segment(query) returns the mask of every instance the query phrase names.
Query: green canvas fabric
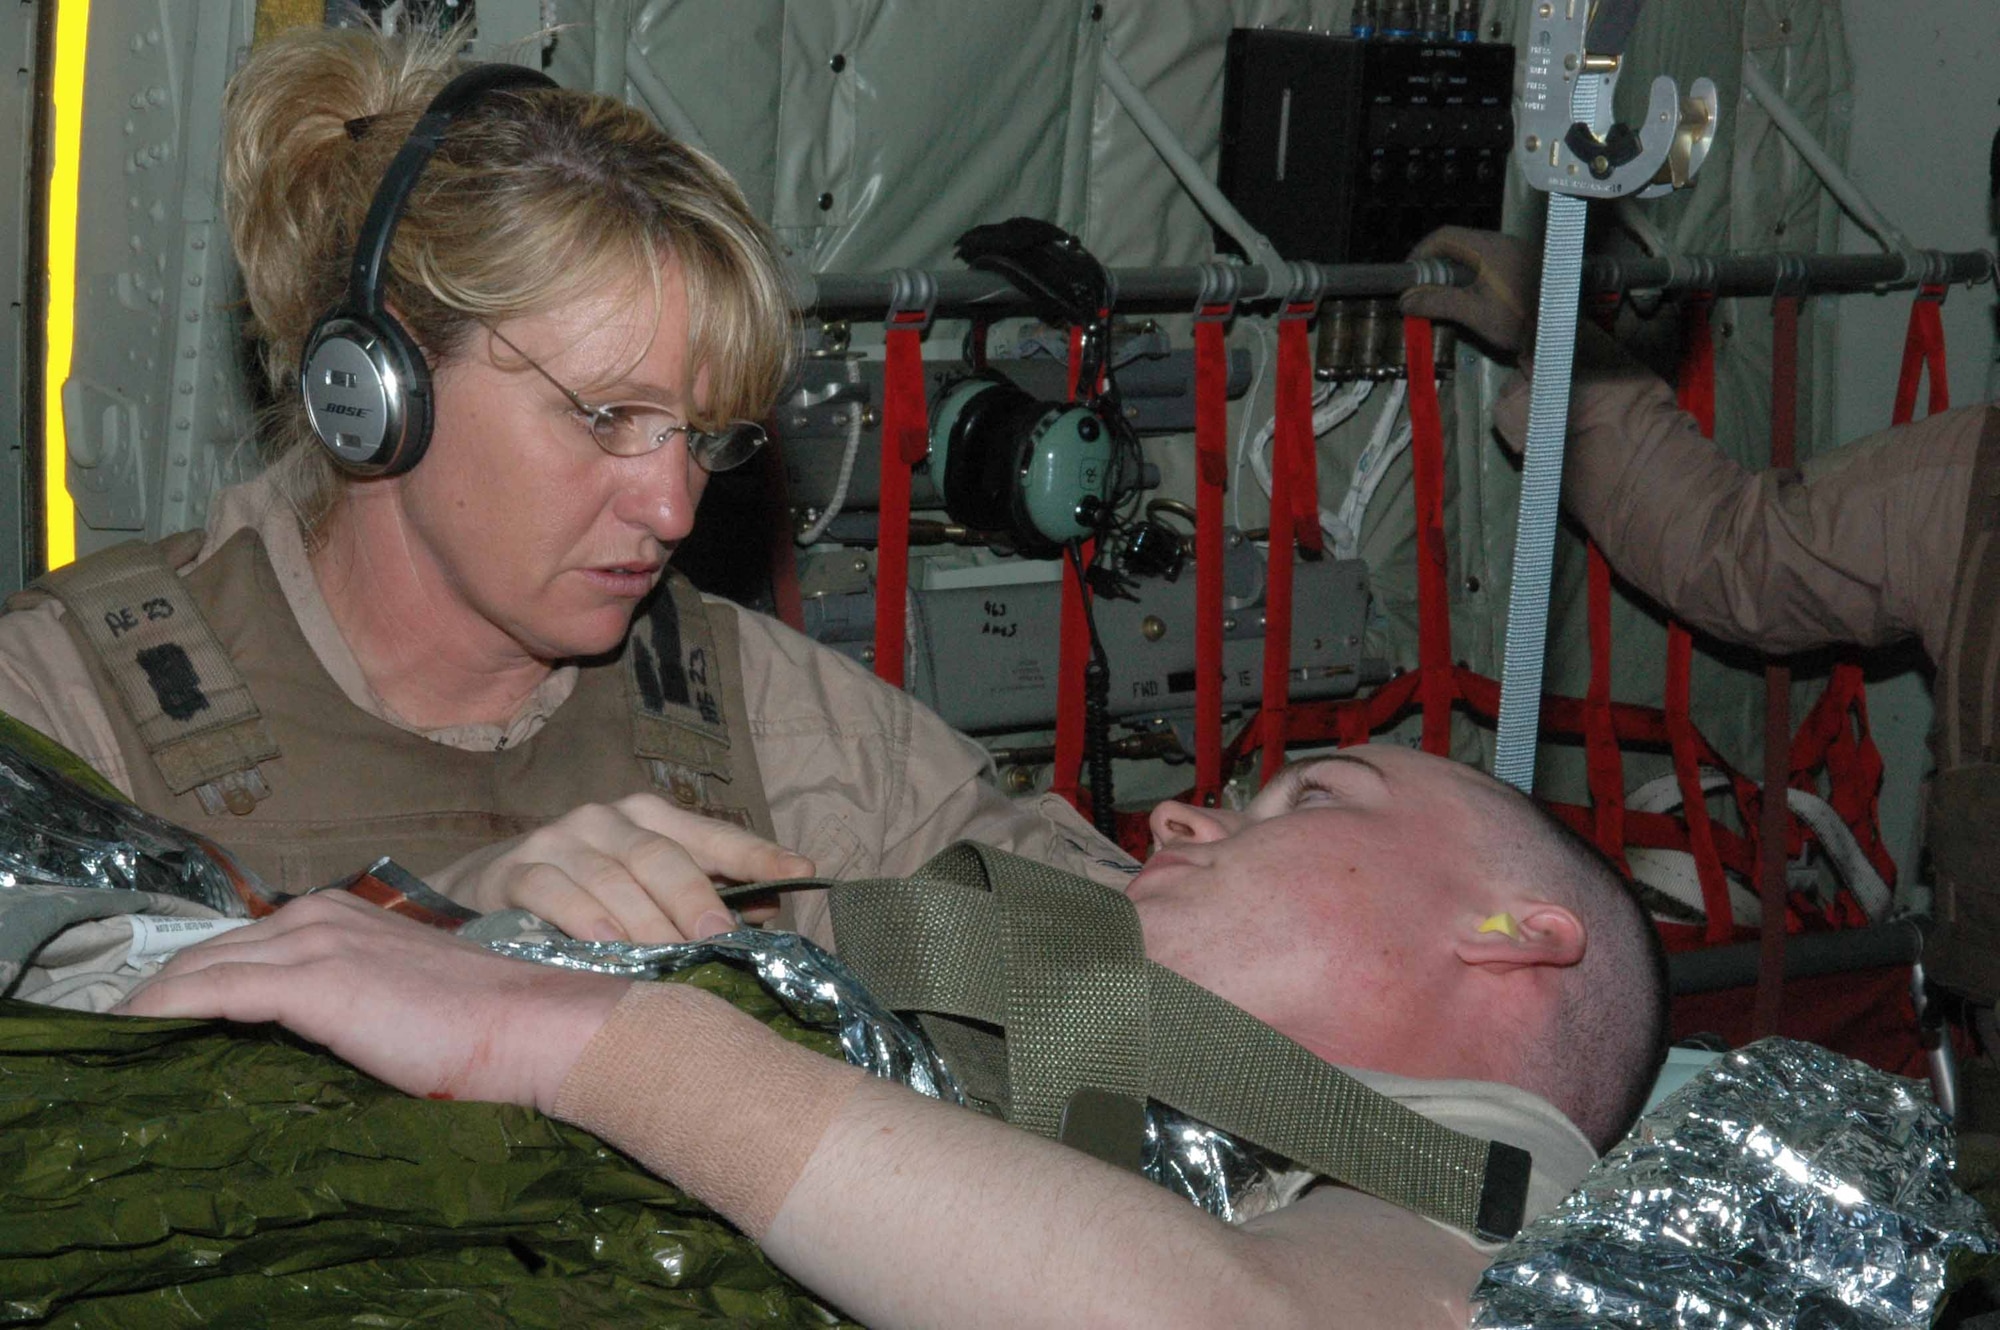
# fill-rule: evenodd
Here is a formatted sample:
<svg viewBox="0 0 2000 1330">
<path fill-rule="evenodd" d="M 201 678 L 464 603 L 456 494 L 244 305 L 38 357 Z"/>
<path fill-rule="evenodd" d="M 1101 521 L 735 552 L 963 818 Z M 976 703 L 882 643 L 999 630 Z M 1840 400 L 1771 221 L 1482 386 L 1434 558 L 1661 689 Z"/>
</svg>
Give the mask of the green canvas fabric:
<svg viewBox="0 0 2000 1330">
<path fill-rule="evenodd" d="M 557 1330 L 726 1325 L 797 1327 L 847 1324 L 766 1261 L 756 1245 L 697 1202 L 585 1133 L 519 1107 L 411 1099 L 281 1032 L 204 1022 L 127 1020 L 0 1002 L 0 1324 L 114 1328 L 204 1326 L 529 1328 Z M 794 1041 L 838 1057 L 834 1036 L 800 1025 L 750 976 L 713 963 L 676 977 L 720 994 Z"/>
</svg>

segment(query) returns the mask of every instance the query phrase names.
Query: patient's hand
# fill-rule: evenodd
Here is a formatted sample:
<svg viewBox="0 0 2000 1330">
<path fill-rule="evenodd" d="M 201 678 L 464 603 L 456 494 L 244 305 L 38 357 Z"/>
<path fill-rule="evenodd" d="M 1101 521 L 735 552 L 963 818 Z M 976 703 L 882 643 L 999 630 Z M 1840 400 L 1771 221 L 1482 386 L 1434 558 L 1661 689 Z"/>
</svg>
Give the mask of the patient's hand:
<svg viewBox="0 0 2000 1330">
<path fill-rule="evenodd" d="M 734 923 L 716 891 L 716 881 L 751 882 L 812 875 L 812 862 L 736 825 L 684 810 L 653 794 L 641 792 L 609 805 L 586 804 L 528 835 L 479 850 L 427 878 L 433 886 L 466 906 L 485 912 L 514 907 L 526 909 L 573 936 L 590 940 L 662 943 L 699 938 L 729 929 Z M 755 922 L 773 911 L 745 912 Z"/>
<path fill-rule="evenodd" d="M 567 971 L 499 957 L 473 944 L 387 913 L 342 891 L 301 897 L 265 920 L 181 952 L 115 1010 L 121 1014 L 158 1017 L 217 1017 L 240 1022 L 277 1022 L 399 1089 L 417 1096 L 517 1103 L 548 1110 L 579 1054 L 629 987 L 629 981 L 601 974 Z"/>
</svg>

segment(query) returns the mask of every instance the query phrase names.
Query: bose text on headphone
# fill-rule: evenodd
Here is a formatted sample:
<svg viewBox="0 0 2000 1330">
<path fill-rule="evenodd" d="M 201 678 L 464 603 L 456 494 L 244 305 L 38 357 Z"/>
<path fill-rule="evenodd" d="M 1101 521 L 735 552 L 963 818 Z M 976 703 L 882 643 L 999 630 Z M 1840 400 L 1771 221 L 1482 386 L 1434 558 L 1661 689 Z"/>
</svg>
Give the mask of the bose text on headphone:
<svg viewBox="0 0 2000 1330">
<path fill-rule="evenodd" d="M 319 319 L 305 342 L 300 371 L 300 387 L 312 432 L 344 471 L 367 476 L 396 475 L 415 467 L 428 446 L 434 421 L 429 367 L 421 349 L 384 306 L 381 289 L 387 253 L 410 193 L 453 119 L 493 91 L 559 86 L 542 72 L 514 65 L 487 63 L 454 77 L 430 102 L 387 169 L 356 237 L 345 302 Z"/>
</svg>

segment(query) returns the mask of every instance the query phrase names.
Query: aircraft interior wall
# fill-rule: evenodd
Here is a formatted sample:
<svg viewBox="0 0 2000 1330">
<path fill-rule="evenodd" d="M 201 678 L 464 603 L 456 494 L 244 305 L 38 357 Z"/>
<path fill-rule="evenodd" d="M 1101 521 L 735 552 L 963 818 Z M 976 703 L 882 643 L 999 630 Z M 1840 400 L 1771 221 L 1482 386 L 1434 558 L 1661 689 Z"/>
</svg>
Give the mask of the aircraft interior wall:
<svg viewBox="0 0 2000 1330">
<path fill-rule="evenodd" d="M 1107 47 L 1206 171 L 1219 165 L 1226 43 L 1237 27 L 1348 32 L 1350 0 L 879 0 L 865 5 L 828 0 L 479 0 L 479 53 L 543 65 L 563 84 L 625 95 L 728 165 L 803 273 L 826 275 L 954 268 L 953 242 L 970 227 L 1023 215 L 1054 221 L 1113 269 L 1192 265 L 1215 257 L 1214 230 L 1105 83 L 1097 52 Z M 198 524 L 217 488 L 252 471 L 255 399 L 214 181 L 217 109 L 223 82 L 260 30 L 310 6 L 251 0 L 92 0 L 81 112 L 74 349 L 58 393 L 77 554 Z M 1657 0 L 1646 7 L 1621 93 L 1637 99 L 1654 73 L 1716 79 L 1724 115 L 1716 148 L 1691 189 L 1602 218 L 1607 243 L 1626 253 L 1871 249 L 1742 84 L 1752 61 L 1868 194 L 1922 247 L 1955 251 L 1992 246 L 1983 153 L 1992 129 L 2000 14 L 1985 0 Z M 0 460 L 0 580 L 15 586 L 48 558 L 37 507 L 46 341 L 27 264 L 33 216 L 28 125 L 51 76 L 54 0 L 0 16 L 7 49 L 23 51 L 21 83 L 0 114 L 0 217 L 15 263 L 0 391 L 21 402 Z M 1499 674 L 1519 486 L 1517 468 L 1491 440 L 1489 406 L 1506 373 L 1463 344 L 1446 361 L 1447 511 L 1454 643 L 1474 670 Z M 1802 337 L 1804 457 L 1884 425 L 1909 297 L 1901 293 L 1813 301 Z M 1415 533 L 1407 458 L 1391 467 L 1367 507 L 1357 543 L 1372 592 L 1355 658 L 1402 668 L 1416 658 Z M 1761 465 L 1769 432 L 1770 320 L 1762 298 L 1717 306 L 1718 441 L 1741 461 Z M 1911 877 L 1928 700 L 1906 657 L 1888 657 L 1871 706 L 1891 766 L 1883 810 L 1890 846 Z M 1740 652 L 1702 650 L 1695 665 L 1696 719 L 1732 763 L 1754 773 L 1761 763 L 1762 665 Z M 1581 542 L 1566 533 L 1558 560 L 1547 685 L 1575 696 L 1588 684 Z M 1658 704 L 1665 628 L 1657 610 L 1620 591 L 1613 622 L 1620 699 Z M 1956 401 L 1995 389 L 1991 288 L 1956 291 L 1945 308 Z M 913 585 L 956 588 L 1048 586 L 1054 569 L 948 544 L 919 551 Z M 1273 320 L 1252 311 L 1229 334 L 1248 381 L 1231 407 L 1232 452 L 1271 416 Z M 1383 383 L 1319 448 L 1320 505 L 1337 510 L 1394 389 Z M 806 596 L 865 592 L 872 574 L 870 551 L 824 540 L 796 554 Z M 1147 434 L 1162 496 L 1189 501 L 1195 484 L 1190 433 Z M 1677 332 L 1673 303 L 1637 302 L 1624 331 L 1670 362 Z M 988 333 L 996 355 L 1059 361 L 1062 348 L 1017 317 Z M 1186 765 L 1120 763 L 1120 794 L 1163 796 L 1188 784 Z M 1541 789 L 1572 801 L 1585 791 L 1580 747 L 1546 749 Z M 1233 469 L 1236 526 L 1266 525 L 1265 499 L 1250 469 Z M 1523 7 L 1512 0 L 1484 0 L 1478 38 L 1511 42 Z M 1536 233 L 1543 202 L 1513 179 L 1504 206 L 1510 230 Z M 956 358 L 966 324 L 943 319 L 927 337 L 927 360 Z M 840 330 L 850 352 L 880 357 L 881 325 L 856 318 Z M 1187 352 L 1191 318 L 1148 315 L 1160 347 Z M 1490 757 L 1490 734 L 1461 724 L 1457 755 Z M 1669 769 L 1657 755 L 1628 765 L 1633 785 Z M 1020 766 L 1014 789 L 1046 783 L 1045 760 Z M 1127 716 L 1146 731 L 1171 732 L 1183 716 Z M 1047 734 L 1033 726 L 995 743 L 1032 750 Z M 1811 676 L 1799 685 L 1795 713 L 1816 693 Z"/>
</svg>

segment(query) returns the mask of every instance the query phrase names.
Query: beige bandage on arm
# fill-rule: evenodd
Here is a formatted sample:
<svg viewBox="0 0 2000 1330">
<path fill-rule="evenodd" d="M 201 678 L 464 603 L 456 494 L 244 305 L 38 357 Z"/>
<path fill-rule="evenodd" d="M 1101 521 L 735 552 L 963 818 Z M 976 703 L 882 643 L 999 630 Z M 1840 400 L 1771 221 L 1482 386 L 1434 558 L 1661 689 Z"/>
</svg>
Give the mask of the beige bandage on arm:
<svg viewBox="0 0 2000 1330">
<path fill-rule="evenodd" d="M 683 984 L 635 983 L 585 1049 L 561 1086 L 552 1115 L 590 1131 L 709 1205 L 755 1239 L 767 1230 L 835 1115 L 864 1077 L 860 1071 L 785 1041 L 718 998 Z"/>
</svg>

